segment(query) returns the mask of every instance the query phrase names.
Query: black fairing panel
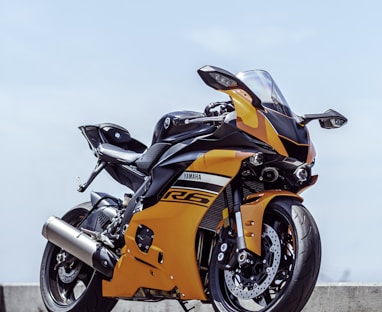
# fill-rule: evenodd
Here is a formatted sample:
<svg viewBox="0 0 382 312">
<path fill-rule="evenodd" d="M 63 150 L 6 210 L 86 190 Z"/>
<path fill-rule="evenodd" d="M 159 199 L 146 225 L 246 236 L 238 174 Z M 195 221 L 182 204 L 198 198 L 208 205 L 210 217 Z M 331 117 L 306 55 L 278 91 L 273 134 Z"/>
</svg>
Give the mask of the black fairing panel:
<svg viewBox="0 0 382 312">
<path fill-rule="evenodd" d="M 105 124 L 100 124 L 99 127 L 101 132 L 105 137 L 109 143 L 122 147 L 124 145 L 130 142 L 131 138 L 129 131 L 121 126 L 115 124 L 109 123 L 103 123 Z"/>
<path fill-rule="evenodd" d="M 289 139 L 290 140 L 295 142 L 298 144 L 308 144 L 309 142 L 308 135 L 305 127 L 301 126 L 292 118 L 288 116 L 269 110 L 266 114 L 264 114 L 275 128 L 278 134 Z"/>
<path fill-rule="evenodd" d="M 186 168 L 190 165 L 191 161 L 189 162 L 176 162 L 170 165 L 155 167 L 152 172 L 153 182 L 150 187 L 145 196 L 143 203 L 143 207 L 146 208 L 151 206 L 157 203 L 163 195 L 164 193 L 172 184 Z"/>
<path fill-rule="evenodd" d="M 286 149 L 289 156 L 293 158 L 297 159 L 303 162 L 305 162 L 307 158 L 309 150 L 309 149 L 308 145 L 299 145 L 282 137 L 280 137 L 281 141 Z"/>
<path fill-rule="evenodd" d="M 192 152 L 193 153 L 198 156 L 202 153 L 215 149 L 227 149 L 242 150 L 261 151 L 266 153 L 271 151 L 263 149 L 259 144 L 262 142 L 255 139 L 252 140 L 248 135 L 242 132 L 235 127 L 225 123 L 216 131 L 210 135 L 193 141 L 191 140 L 183 142 L 183 146 L 176 152 L 170 157 L 173 157 Z M 162 158 L 160 162 L 166 162 L 168 155 L 165 153 Z"/>
<path fill-rule="evenodd" d="M 113 164 L 108 164 L 105 169 L 115 180 L 121 184 L 126 186 L 135 192 L 136 191 L 137 191 L 142 184 L 144 180 L 144 175 L 131 171 L 128 167 L 124 167 L 119 165 Z"/>
<path fill-rule="evenodd" d="M 306 160 L 308 153 L 309 138 L 307 130 L 304 126 L 299 125 L 293 118 L 279 113 L 272 110 L 269 110 L 264 114 L 275 128 L 289 156 L 297 159 L 304 162 Z"/>
<path fill-rule="evenodd" d="M 119 200 L 115 197 L 111 195 L 105 193 L 95 192 L 91 192 L 91 199 L 92 209 L 86 218 L 81 225 L 81 227 L 92 231 L 96 231 L 100 232 L 104 230 L 106 225 L 115 217 L 116 213 L 116 209 L 118 208 Z"/>
<path fill-rule="evenodd" d="M 89 144 L 91 148 L 98 148 L 99 144 L 104 143 L 108 143 L 119 147 L 127 150 L 131 150 L 140 153 L 144 152 L 146 150 L 147 146 L 139 141 L 131 137 L 129 131 L 123 127 L 112 123 L 104 123 L 96 125 L 88 125 L 79 127 L 87 139 Z"/>
<path fill-rule="evenodd" d="M 147 147 L 146 145 L 131 137 L 129 131 L 121 126 L 115 124 L 109 123 L 99 124 L 100 131 L 106 140 L 105 141 L 111 144 L 122 148 L 127 150 L 131 150 L 140 153 L 144 152 Z"/>
<path fill-rule="evenodd" d="M 152 170 L 152 183 L 145 197 L 144 204 L 145 209 L 157 203 L 165 192 L 186 168 L 195 160 L 203 154 L 210 150 L 217 149 L 228 149 L 246 151 L 260 151 L 266 153 L 274 153 L 256 144 L 261 142 L 252 140 L 249 136 L 238 130 L 238 129 L 227 124 L 223 124 L 219 129 L 209 136 L 194 140 L 190 139 L 175 145 L 165 152 L 157 164 Z"/>
</svg>

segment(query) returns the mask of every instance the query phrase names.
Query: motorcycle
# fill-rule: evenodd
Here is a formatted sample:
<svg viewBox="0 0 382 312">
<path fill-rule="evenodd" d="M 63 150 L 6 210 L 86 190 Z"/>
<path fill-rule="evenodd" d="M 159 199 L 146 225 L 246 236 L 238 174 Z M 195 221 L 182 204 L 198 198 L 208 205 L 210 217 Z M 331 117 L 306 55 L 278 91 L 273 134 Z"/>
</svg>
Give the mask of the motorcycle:
<svg viewBox="0 0 382 312">
<path fill-rule="evenodd" d="M 299 116 L 293 113 L 281 92 L 269 73 L 261 70 L 245 71 L 236 75 L 215 66 L 204 66 L 197 71 L 206 85 L 229 96 L 228 101 L 210 103 L 203 112 L 183 111 L 168 113 L 159 120 L 154 130 L 152 142 L 149 147 L 132 137 L 126 128 L 110 123 L 79 126 L 98 162 L 88 180 L 79 186 L 78 191 L 84 192 L 101 171 L 105 170 L 119 183 L 126 186 L 126 193 L 122 199 L 100 192 L 91 192 L 90 201 L 76 206 L 60 218 L 51 216 L 44 225 L 41 233 L 48 241 L 43 255 L 40 272 L 40 287 L 43 301 L 48 311 L 111 311 L 119 299 L 152 302 L 168 299 L 178 300 L 184 311 L 190 311 L 188 300 L 198 300 L 204 303 L 210 303 L 215 311 L 301 311 L 309 299 L 317 281 L 321 258 L 321 246 L 318 228 L 311 214 L 303 204 L 302 192 L 316 182 L 318 176 L 311 173 L 316 157 L 306 124 L 317 119 L 323 129 L 339 128 L 348 121 L 344 116 L 331 109 L 324 113 Z"/>
</svg>

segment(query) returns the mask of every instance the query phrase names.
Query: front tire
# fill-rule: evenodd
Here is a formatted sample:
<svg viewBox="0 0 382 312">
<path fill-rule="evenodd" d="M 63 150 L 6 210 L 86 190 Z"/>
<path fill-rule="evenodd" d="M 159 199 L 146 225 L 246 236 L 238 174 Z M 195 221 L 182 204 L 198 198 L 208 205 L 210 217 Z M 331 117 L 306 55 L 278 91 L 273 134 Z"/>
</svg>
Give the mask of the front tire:
<svg viewBox="0 0 382 312">
<path fill-rule="evenodd" d="M 280 199 L 270 203 L 264 214 L 262 241 L 262 257 L 258 256 L 249 252 L 244 252 L 240 255 L 246 257 L 246 261 L 239 263 L 236 248 L 236 238 L 232 235 L 233 231 L 224 234 L 224 230 L 212 256 L 209 273 L 210 281 L 209 288 L 212 303 L 215 311 L 222 312 L 246 312 L 261 311 L 284 312 L 297 312 L 302 310 L 314 289 L 319 272 L 321 257 L 321 247 L 320 238 L 317 226 L 311 214 L 300 202 L 290 199 Z M 225 266 L 228 262 L 231 266 Z M 235 261 L 230 261 L 233 257 Z"/>
<path fill-rule="evenodd" d="M 96 312 L 110 312 L 118 300 L 102 297 L 102 275 L 98 273 L 92 268 L 83 263 L 52 243 L 48 242 L 45 248 L 41 263 L 40 274 L 40 289 L 44 305 L 49 312 L 88 312 L 92 311 Z M 77 228 L 87 216 L 90 203 L 86 203 L 71 210 L 64 215 L 62 219 Z"/>
</svg>

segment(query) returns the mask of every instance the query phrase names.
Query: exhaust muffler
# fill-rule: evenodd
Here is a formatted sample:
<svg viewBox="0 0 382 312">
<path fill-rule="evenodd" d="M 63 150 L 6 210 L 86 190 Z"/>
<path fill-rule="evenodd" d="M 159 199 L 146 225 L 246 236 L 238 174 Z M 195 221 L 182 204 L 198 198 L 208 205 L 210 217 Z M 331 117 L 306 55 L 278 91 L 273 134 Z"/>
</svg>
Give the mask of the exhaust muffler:
<svg viewBox="0 0 382 312">
<path fill-rule="evenodd" d="M 119 258 L 115 254 L 83 232 L 57 217 L 52 216 L 45 223 L 42 230 L 42 234 L 47 240 L 66 251 L 86 264 L 93 268 L 107 277 L 111 278 L 113 275 L 114 268 Z"/>
</svg>

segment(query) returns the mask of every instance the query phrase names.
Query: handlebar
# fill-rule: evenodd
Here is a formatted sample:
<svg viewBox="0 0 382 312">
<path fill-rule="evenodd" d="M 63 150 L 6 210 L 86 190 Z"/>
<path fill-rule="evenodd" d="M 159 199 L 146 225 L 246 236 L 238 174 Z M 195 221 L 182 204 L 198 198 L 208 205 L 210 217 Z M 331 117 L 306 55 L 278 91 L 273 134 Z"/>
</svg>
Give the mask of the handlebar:
<svg viewBox="0 0 382 312">
<path fill-rule="evenodd" d="M 213 102 L 206 106 L 204 113 L 207 116 L 219 116 L 224 114 L 228 112 L 234 111 L 234 107 L 231 101 L 224 101 L 222 102 Z M 219 108 L 215 110 L 214 111 L 215 108 Z"/>
<path fill-rule="evenodd" d="M 178 118 L 174 118 L 172 122 L 174 126 L 201 123 L 215 122 L 219 123 L 223 122 L 225 118 L 228 113 L 234 111 L 234 107 L 231 101 L 227 101 L 225 102 L 214 102 L 207 105 L 204 111 L 204 117 L 194 117 L 192 118 L 188 117 Z"/>
<path fill-rule="evenodd" d="M 200 117 L 201 118 L 188 119 L 184 120 L 184 124 L 200 123 L 211 122 L 221 122 L 225 119 L 225 115 L 220 115 L 218 116 Z"/>
</svg>

